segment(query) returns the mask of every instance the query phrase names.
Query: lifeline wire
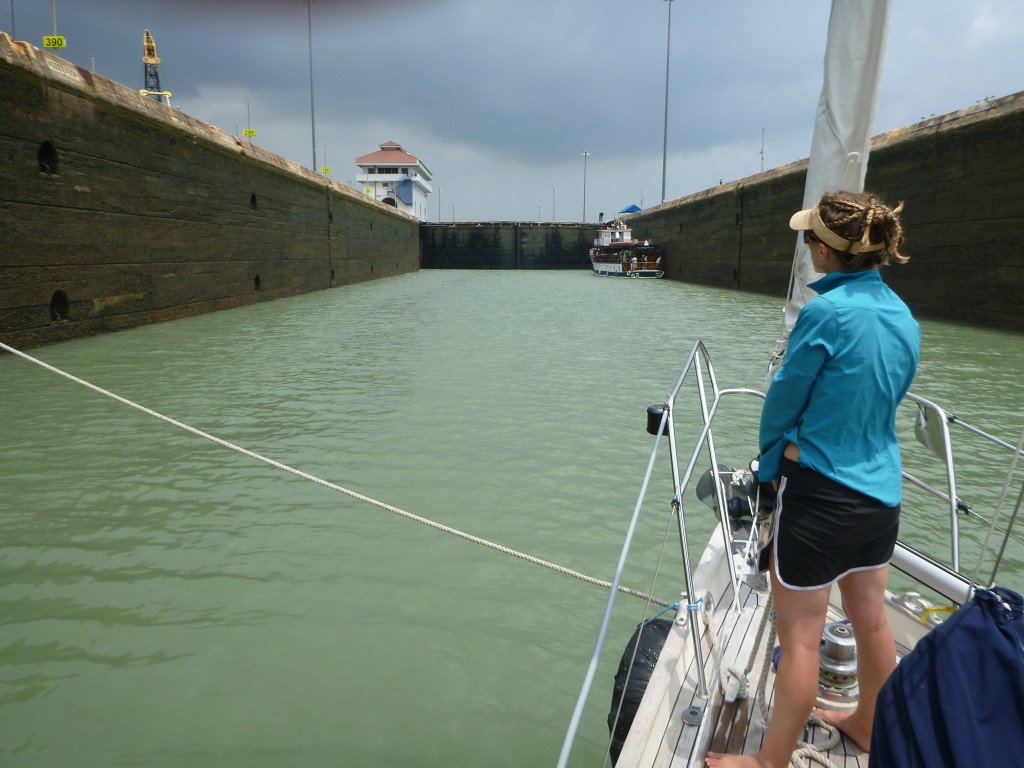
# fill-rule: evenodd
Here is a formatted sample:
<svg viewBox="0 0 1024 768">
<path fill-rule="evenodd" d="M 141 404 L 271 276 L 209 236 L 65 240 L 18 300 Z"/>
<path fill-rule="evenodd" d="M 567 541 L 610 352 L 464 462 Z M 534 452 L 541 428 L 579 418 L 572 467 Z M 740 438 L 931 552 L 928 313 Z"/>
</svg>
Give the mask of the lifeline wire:
<svg viewBox="0 0 1024 768">
<path fill-rule="evenodd" d="M 1011 484 L 1024 444 L 1024 430 L 1022 430 L 1010 465 L 1010 469 L 998 500 L 989 529 L 987 533 L 976 565 L 971 577 L 971 590 L 968 594 L 972 594 L 977 584 L 977 579 L 985 556 L 988 552 L 992 535 L 1001 513 L 1002 507 Z M 993 581 L 1003 553 L 1001 549 L 992 576 Z M 1008 531 L 1012 530 L 1013 520 L 1012 518 Z M 1015 511 L 1013 518 L 1017 517 Z M 1003 545 L 1005 549 L 1005 539 Z"/>
<path fill-rule="evenodd" d="M 599 660 L 611 622 L 615 599 L 614 589 L 609 595 L 593 653 L 564 741 L 557 768 L 564 768 L 567 764 L 582 716 L 583 710 L 595 677 Z M 638 499 L 628 526 L 625 540 L 622 547 L 615 575 L 615 582 L 617 586 L 625 567 L 626 561 L 637 526 L 641 510 L 652 475 L 657 452 L 668 417 L 667 410 L 662 418 L 662 424 L 656 436 L 654 446 L 642 484 Z"/>
<path fill-rule="evenodd" d="M 369 504 L 373 505 L 422 524 L 529 562 L 604 588 L 616 587 L 619 592 L 644 599 L 666 608 L 669 604 L 642 592 L 590 576 L 476 536 L 409 512 L 338 485 L 244 448 L 169 417 L 91 383 L 0 342 L 1 349 L 94 391 L 186 431 L 253 459 Z"/>
</svg>

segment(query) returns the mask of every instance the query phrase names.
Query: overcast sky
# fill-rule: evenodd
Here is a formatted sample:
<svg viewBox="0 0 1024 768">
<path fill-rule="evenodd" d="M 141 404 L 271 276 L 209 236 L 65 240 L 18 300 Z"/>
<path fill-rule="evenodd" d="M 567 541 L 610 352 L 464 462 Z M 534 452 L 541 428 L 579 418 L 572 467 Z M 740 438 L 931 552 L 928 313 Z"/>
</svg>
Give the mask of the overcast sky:
<svg viewBox="0 0 1024 768">
<path fill-rule="evenodd" d="M 661 201 L 668 1 L 662 0 L 311 0 L 160 0 L 56 0 L 56 31 L 68 40 L 61 56 L 132 88 L 144 87 L 143 30 L 150 29 L 157 45 L 161 83 L 178 109 L 231 133 L 256 129 L 255 144 L 307 166 L 313 165 L 310 86 L 310 12 L 312 23 L 312 73 L 317 166 L 329 165 L 331 178 L 351 185 L 357 173 L 353 160 L 391 139 L 422 160 L 434 176 L 435 192 L 428 201 L 429 219 L 580 221 L 585 209 L 590 222 L 633 204 L 649 206 Z M 822 77 L 822 62 L 830 3 L 826 0 L 672 0 L 666 198 L 672 199 L 807 157 Z M 1024 89 L 1024 3 L 1019 0 L 895 0 L 874 135 Z M 42 36 L 52 33 L 51 0 L 0 0 L 0 28 L 42 48 Z"/>
</svg>

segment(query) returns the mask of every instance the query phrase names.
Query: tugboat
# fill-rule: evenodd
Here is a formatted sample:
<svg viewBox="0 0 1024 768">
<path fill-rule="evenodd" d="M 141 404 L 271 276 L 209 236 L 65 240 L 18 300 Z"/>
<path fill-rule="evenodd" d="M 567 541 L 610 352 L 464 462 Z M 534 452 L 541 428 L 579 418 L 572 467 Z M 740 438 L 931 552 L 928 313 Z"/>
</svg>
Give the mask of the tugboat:
<svg viewBox="0 0 1024 768">
<path fill-rule="evenodd" d="M 598 236 L 589 252 L 593 271 L 595 275 L 637 278 L 662 278 L 664 274 L 661 247 L 648 241 L 633 241 L 631 229 L 621 221 L 616 220 L 612 225 L 598 230 Z"/>
</svg>

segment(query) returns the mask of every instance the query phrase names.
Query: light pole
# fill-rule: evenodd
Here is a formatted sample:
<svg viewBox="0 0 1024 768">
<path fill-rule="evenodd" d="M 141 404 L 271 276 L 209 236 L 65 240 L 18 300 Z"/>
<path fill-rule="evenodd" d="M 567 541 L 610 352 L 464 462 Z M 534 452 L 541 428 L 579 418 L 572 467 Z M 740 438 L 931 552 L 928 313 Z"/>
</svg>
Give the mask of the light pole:
<svg viewBox="0 0 1024 768">
<path fill-rule="evenodd" d="M 665 202 L 666 196 L 667 152 L 668 120 L 669 86 L 669 74 L 671 31 L 671 16 L 672 0 L 667 0 L 668 4 L 668 26 L 666 52 L 665 102 L 664 121 L 663 152 L 663 163 L 662 186 L 661 202 Z"/>
<path fill-rule="evenodd" d="M 555 213 L 555 198 L 556 188 L 552 188 L 552 223 L 556 222 Z"/>
<path fill-rule="evenodd" d="M 16 40 L 17 38 L 16 34 L 15 13 L 15 0 L 11 0 L 11 14 L 12 34 L 12 38 Z"/>
<path fill-rule="evenodd" d="M 455 208 L 456 206 L 453 202 L 452 207 L 452 223 L 456 222 L 455 221 Z"/>
<path fill-rule="evenodd" d="M 306 0 L 307 8 L 309 56 L 310 92 L 311 114 L 312 148 L 312 155 L 313 159 L 312 168 L 315 173 L 317 169 L 316 152 L 315 125 L 314 93 L 313 80 L 313 61 L 312 44 L 311 21 L 311 5 L 313 0 Z"/>
<path fill-rule="evenodd" d="M 584 159 L 583 191 L 583 214 L 582 223 L 585 223 L 586 219 L 586 187 L 587 165 L 587 159 L 591 154 L 585 150 L 581 155 Z"/>
<path fill-rule="evenodd" d="M 539 225 L 541 221 L 541 214 L 542 206 L 538 205 L 537 208 L 538 214 L 537 219 Z"/>
<path fill-rule="evenodd" d="M 442 222 L 441 205 L 441 200 L 443 189 L 439 187 L 438 190 L 438 222 L 440 223 Z"/>
</svg>

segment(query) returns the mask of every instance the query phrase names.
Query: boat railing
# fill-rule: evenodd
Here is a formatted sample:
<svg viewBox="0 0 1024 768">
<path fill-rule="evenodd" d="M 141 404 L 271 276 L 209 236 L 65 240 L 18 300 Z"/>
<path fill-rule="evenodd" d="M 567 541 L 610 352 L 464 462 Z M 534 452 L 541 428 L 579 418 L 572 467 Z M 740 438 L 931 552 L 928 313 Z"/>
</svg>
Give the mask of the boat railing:
<svg viewBox="0 0 1024 768">
<path fill-rule="evenodd" d="M 973 514 L 981 520 L 987 520 L 961 498 L 958 492 L 952 427 L 973 435 L 995 450 L 1010 452 L 1011 463 L 1003 494 L 1011 485 L 1017 460 L 1021 455 L 1021 445 L 1014 446 L 956 417 L 934 402 L 913 393 L 907 393 L 903 406 L 916 409 L 914 432 L 917 442 L 942 463 L 946 488 L 939 488 L 904 467 L 902 474 L 906 483 L 941 501 L 949 512 L 949 564 L 943 564 L 901 541 L 897 545 L 892 562 L 893 566 L 954 602 L 961 604 L 969 600 L 978 579 L 981 557 L 971 576 L 966 574 L 961 562 L 961 542 L 960 519 L 963 514 Z M 1013 527 L 1020 509 L 1024 490 L 1022 486 L 1008 524 L 1000 529 L 1003 537 L 990 577 L 984 586 L 993 586 L 1007 545 L 1013 538 Z M 995 530 L 999 508 L 998 504 L 988 521 L 991 531 Z M 988 548 L 983 546 L 982 557 Z"/>
<path fill-rule="evenodd" d="M 712 425 L 724 398 L 736 395 L 751 395 L 763 398 L 764 394 L 758 390 L 743 388 L 723 389 L 719 387 L 709 353 L 703 343 L 698 340 L 693 346 L 682 373 L 664 406 L 674 490 L 673 504 L 676 509 L 683 563 L 683 575 L 686 594 L 693 596 L 692 575 L 687 543 L 685 506 L 687 497 L 685 492 L 693 479 L 697 464 L 706 448 L 711 467 L 719 467 L 717 450 Z M 680 473 L 674 415 L 678 397 L 683 386 L 691 374 L 696 387 L 701 420 L 701 429 L 684 469 Z M 727 497 L 720 472 L 712 472 L 716 503 L 726 547 L 730 547 Z M 728 560 L 734 596 L 738 595 L 739 576 L 731 556 Z"/>
<path fill-rule="evenodd" d="M 682 560 L 683 589 L 676 623 L 687 624 L 691 633 L 699 697 L 708 695 L 704 655 L 696 613 L 701 609 L 694 588 L 687 536 L 686 496 L 705 450 L 713 470 L 714 506 L 717 513 L 732 586 L 731 610 L 740 612 L 740 576 L 735 558 L 727 555 L 733 551 L 728 498 L 719 465 L 714 425 L 724 399 L 740 396 L 764 399 L 766 393 L 752 388 L 720 388 L 708 350 L 699 339 L 692 346 L 679 377 L 666 402 L 648 407 L 647 430 L 656 438 L 624 542 L 591 663 L 565 740 L 560 766 L 565 764 L 596 670 L 611 619 L 621 579 L 663 437 L 668 437 L 674 493 L 672 504 L 678 528 Z M 961 572 L 958 516 L 966 507 L 957 496 L 953 444 L 949 428 L 952 424 L 1014 453 L 1003 494 L 1005 499 L 1024 441 L 1024 432 L 1016 448 L 954 417 L 933 402 L 910 393 L 903 403 L 918 408 L 916 438 L 944 463 L 947 489 L 939 489 L 908 471 L 903 472 L 905 481 L 948 504 L 951 530 L 951 566 L 943 564 L 898 540 L 891 565 L 920 583 L 960 605 L 970 599 L 976 579 Z M 684 466 L 680 469 L 675 415 L 682 388 L 691 378 L 696 388 L 700 431 Z M 1022 485 L 1008 523 L 992 575 L 992 584 L 1024 499 Z M 759 508 L 761 500 L 755 497 L 750 504 L 752 513 Z"/>
<path fill-rule="evenodd" d="M 683 579 L 688 611 L 693 615 L 700 609 L 694 590 L 692 566 L 690 562 L 685 509 L 687 496 L 685 492 L 693 480 L 697 465 L 706 449 L 712 467 L 719 467 L 715 437 L 712 426 L 724 399 L 736 396 L 751 396 L 763 399 L 764 393 L 759 390 L 747 388 L 720 388 L 709 353 L 703 343 L 699 339 L 693 345 L 678 381 L 664 404 L 652 406 L 648 409 L 648 431 L 660 435 L 668 435 L 670 459 L 674 487 L 673 506 L 676 515 L 682 559 Z M 680 472 L 680 464 L 674 415 L 681 390 L 688 379 L 692 379 L 696 389 L 701 428 L 684 468 Z M 721 473 L 715 471 L 710 474 L 714 481 L 715 507 L 719 516 L 719 526 L 726 552 L 731 552 L 730 528 L 727 496 Z M 703 697 L 709 693 L 704 673 L 703 649 L 699 637 L 699 623 L 694 615 L 688 622 L 696 655 L 697 694 Z M 732 556 L 726 558 L 732 589 L 731 610 L 740 611 L 739 590 L 740 573 Z M 656 441 L 654 453 L 659 449 Z"/>
<path fill-rule="evenodd" d="M 939 488 L 904 468 L 902 473 L 905 481 L 941 502 L 948 511 L 949 529 L 949 562 L 945 565 L 900 540 L 893 558 L 894 567 L 947 598 L 961 604 L 969 599 L 977 574 L 968 576 L 962 568 L 960 518 L 964 513 L 974 511 L 958 495 L 952 426 L 970 433 L 996 449 L 1008 451 L 1011 456 L 1020 457 L 1021 449 L 957 418 L 932 401 L 908 392 L 903 406 L 917 409 L 914 430 L 916 440 L 941 462 L 941 471 L 945 478 L 945 488 Z M 680 540 L 683 558 L 683 576 L 686 593 L 691 594 L 691 576 L 684 513 L 687 490 L 694 478 L 698 461 L 706 449 L 711 467 L 719 467 L 713 424 L 724 399 L 736 395 L 764 398 L 764 393 L 757 389 L 741 388 L 720 388 L 707 348 L 698 340 L 693 346 L 675 387 L 663 406 L 651 406 L 664 410 L 662 432 L 668 436 L 675 491 L 674 502 L 679 509 Z M 701 429 L 684 469 L 680 473 L 675 426 L 676 401 L 687 379 L 692 377 L 696 385 Z M 720 471 L 714 471 L 714 500 L 723 536 L 728 539 L 730 527 L 727 492 Z M 1022 486 L 1008 524 L 1000 529 L 1002 539 L 987 587 L 993 584 L 1008 543 L 1012 540 L 1013 525 L 1020 510 L 1024 491 Z M 728 557 L 734 597 L 740 576 L 732 559 Z M 751 506 L 756 509 L 758 501 L 752 500 Z"/>
<path fill-rule="evenodd" d="M 635 507 L 629 522 L 593 652 L 564 741 L 557 768 L 565 767 L 593 683 L 610 626 L 617 596 L 633 539 L 650 484 L 662 437 L 668 435 L 672 460 L 673 483 L 677 491 L 688 483 L 696 461 L 692 461 L 681 477 L 676 458 L 676 438 L 672 413 L 678 394 L 691 372 L 695 373 L 705 427 L 705 432 L 709 431 L 712 409 L 706 394 L 708 385 L 718 400 L 719 390 L 710 358 L 702 342 L 698 340 L 693 345 L 677 382 L 666 402 L 648 409 L 648 431 L 655 435 L 654 444 Z M 677 515 L 684 567 L 685 596 L 692 612 L 697 609 L 691 591 L 692 577 L 680 497 L 678 492 L 672 506 Z M 703 696 L 707 696 L 707 683 L 704 673 L 703 652 L 699 639 L 699 621 L 688 621 L 695 648 L 700 660 L 696 667 L 698 671 L 698 688 Z M 686 616 L 680 603 L 677 619 Z"/>
<path fill-rule="evenodd" d="M 902 473 L 905 481 L 943 504 L 948 511 L 949 529 L 949 563 L 944 564 L 900 540 L 892 560 L 893 566 L 924 586 L 960 605 L 969 600 L 977 580 L 977 571 L 969 576 L 962 567 L 960 516 L 974 510 L 958 496 L 956 467 L 951 426 L 969 432 L 995 448 L 1008 451 L 1015 457 L 1021 456 L 1021 449 L 957 418 L 932 401 L 909 392 L 903 405 L 917 409 L 914 431 L 917 441 L 941 462 L 941 470 L 945 477 L 945 488 L 939 488 L 906 469 Z M 693 480 L 698 461 L 706 449 L 711 467 L 719 467 L 713 424 L 724 399 L 737 394 L 765 398 L 761 390 L 744 388 L 725 389 L 719 388 L 709 354 L 699 340 L 694 345 L 683 371 L 664 408 L 675 486 L 675 503 L 679 505 L 680 540 L 683 551 L 683 577 L 687 595 L 692 593 L 691 582 L 692 574 L 687 551 L 684 513 L 687 490 Z M 685 381 L 692 373 L 695 380 L 701 415 L 701 429 L 684 470 L 679 473 L 675 435 L 675 402 Z M 710 474 L 714 481 L 714 501 L 726 547 L 731 547 L 728 499 L 721 473 L 716 470 Z M 998 568 L 1013 534 L 1013 526 L 1021 508 L 1024 491 L 1022 486 L 1010 517 L 1010 523 L 999 530 L 1002 538 L 987 586 L 994 584 Z M 737 585 L 741 577 L 733 558 L 727 558 L 733 587 L 734 609 L 739 610 Z M 757 510 L 759 500 L 751 500 L 751 508 Z"/>
</svg>

